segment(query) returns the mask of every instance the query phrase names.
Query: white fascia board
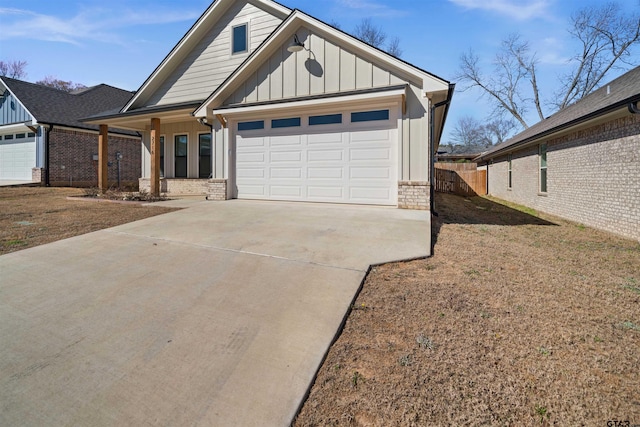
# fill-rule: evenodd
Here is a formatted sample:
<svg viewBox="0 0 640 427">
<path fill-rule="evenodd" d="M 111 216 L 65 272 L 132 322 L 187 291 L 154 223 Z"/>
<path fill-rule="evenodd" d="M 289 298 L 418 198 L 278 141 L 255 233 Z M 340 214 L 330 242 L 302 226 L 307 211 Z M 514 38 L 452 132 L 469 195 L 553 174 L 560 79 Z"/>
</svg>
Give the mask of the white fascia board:
<svg viewBox="0 0 640 427">
<path fill-rule="evenodd" d="M 213 110 L 213 115 L 220 115 L 224 117 L 257 113 L 262 113 L 267 111 L 288 110 L 298 110 L 312 108 L 316 109 L 332 105 L 341 106 L 347 104 L 352 104 L 361 103 L 365 101 L 370 102 L 397 101 L 406 93 L 405 89 L 397 89 L 395 90 L 343 96 L 330 97 L 318 99 L 311 99 L 288 102 L 281 102 L 241 107 L 236 107 Z"/>
<path fill-rule="evenodd" d="M 215 0 L 196 22 L 147 79 L 136 93 L 120 112 L 127 112 L 149 87 L 179 55 L 189 44 L 192 38 L 201 33 L 209 30 L 224 14 L 234 0 Z M 258 3 L 260 7 L 269 9 L 277 14 L 281 14 L 283 18 L 290 14 L 291 10 L 279 4 L 269 0 L 251 0 L 252 3 Z M 216 15 L 214 13 L 222 11 Z"/>
<path fill-rule="evenodd" d="M 245 81 L 247 72 L 253 72 L 262 62 L 263 57 L 271 53 L 273 45 L 279 46 L 293 36 L 294 30 L 304 25 L 314 28 L 327 33 L 338 39 L 344 45 L 378 59 L 401 72 L 412 76 L 421 81 L 425 92 L 444 91 L 448 90 L 449 83 L 414 67 L 353 37 L 334 28 L 296 9 L 267 39 L 260 48 L 253 53 L 241 66 L 237 68 L 229 78 L 212 93 L 212 95 L 192 114 L 197 117 L 206 117 L 207 108 L 214 108 L 221 105 L 234 87 L 239 84 L 238 80 Z"/>
</svg>

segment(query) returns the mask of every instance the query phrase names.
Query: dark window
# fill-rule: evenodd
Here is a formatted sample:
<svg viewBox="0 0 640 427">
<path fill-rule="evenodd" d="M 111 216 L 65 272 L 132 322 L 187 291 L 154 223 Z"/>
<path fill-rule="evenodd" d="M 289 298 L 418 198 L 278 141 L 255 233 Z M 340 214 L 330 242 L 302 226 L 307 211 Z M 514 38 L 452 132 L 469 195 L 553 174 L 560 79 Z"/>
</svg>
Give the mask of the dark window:
<svg viewBox="0 0 640 427">
<path fill-rule="evenodd" d="M 318 125 L 333 124 L 337 124 L 342 123 L 342 114 L 334 114 L 332 115 L 310 116 L 309 119 L 309 125 Z"/>
<path fill-rule="evenodd" d="M 12 135 L 5 135 L 4 139 L 7 140 L 11 140 L 15 137 Z"/>
<path fill-rule="evenodd" d="M 242 25 L 236 26 L 232 28 L 232 54 L 247 52 L 247 23 Z"/>
<path fill-rule="evenodd" d="M 211 174 L 211 133 L 205 134 L 199 134 L 199 178 L 209 178 Z"/>
<path fill-rule="evenodd" d="M 512 187 L 512 156 L 510 153 L 508 156 L 508 188 L 511 189 Z"/>
<path fill-rule="evenodd" d="M 264 129 L 264 121 L 252 121 L 248 122 L 239 122 L 238 125 L 238 131 L 242 131 L 255 130 Z"/>
<path fill-rule="evenodd" d="M 29 132 L 27 136 L 30 138 L 31 138 L 35 137 L 35 133 L 31 132 Z"/>
<path fill-rule="evenodd" d="M 175 178 L 187 178 L 187 163 L 188 143 L 188 139 L 187 135 L 175 135 Z"/>
<path fill-rule="evenodd" d="M 540 193 L 546 193 L 547 191 L 547 144 L 541 144 L 539 148 L 540 170 Z"/>
<path fill-rule="evenodd" d="M 26 134 L 24 133 L 18 133 L 20 134 L 16 134 L 16 139 L 22 139 L 26 137 Z"/>
<path fill-rule="evenodd" d="M 357 112 L 351 114 L 351 122 L 354 123 L 359 122 L 374 121 L 389 120 L 389 110 L 375 110 L 377 111 Z"/>
<path fill-rule="evenodd" d="M 301 126 L 301 119 L 299 118 L 287 118 L 285 119 L 276 119 L 272 120 L 271 125 L 272 128 L 280 128 L 293 127 L 297 127 Z"/>
<path fill-rule="evenodd" d="M 160 173 L 160 177 L 164 177 L 164 166 L 165 146 L 165 138 L 164 136 L 160 136 L 160 158 L 159 163 Z"/>
<path fill-rule="evenodd" d="M 1 134 L 0 136 L 0 140 L 4 139 L 3 138 Z"/>
</svg>

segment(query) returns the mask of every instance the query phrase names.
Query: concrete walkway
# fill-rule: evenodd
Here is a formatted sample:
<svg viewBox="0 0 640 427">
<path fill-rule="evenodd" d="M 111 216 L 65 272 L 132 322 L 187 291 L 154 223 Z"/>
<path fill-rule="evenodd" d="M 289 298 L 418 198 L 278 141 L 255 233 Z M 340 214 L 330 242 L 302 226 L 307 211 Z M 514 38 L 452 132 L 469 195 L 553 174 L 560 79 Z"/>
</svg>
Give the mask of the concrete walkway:
<svg viewBox="0 0 640 427">
<path fill-rule="evenodd" d="M 428 252 L 429 217 L 426 213 L 385 208 L 244 201 L 192 202 L 187 209 L 22 251 L 0 256 L 0 426 L 79 425 L 104 426 L 120 425 L 283 426 L 291 423 L 360 285 L 370 264 L 426 256 Z"/>
</svg>

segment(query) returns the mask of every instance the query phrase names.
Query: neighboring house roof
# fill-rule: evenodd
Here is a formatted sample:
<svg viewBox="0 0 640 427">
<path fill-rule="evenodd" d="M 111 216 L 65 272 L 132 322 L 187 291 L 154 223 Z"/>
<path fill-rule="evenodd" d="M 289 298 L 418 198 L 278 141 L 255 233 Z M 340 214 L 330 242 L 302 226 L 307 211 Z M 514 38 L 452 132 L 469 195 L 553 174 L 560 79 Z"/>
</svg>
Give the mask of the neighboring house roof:
<svg viewBox="0 0 640 427">
<path fill-rule="evenodd" d="M 548 117 L 501 144 L 497 145 L 474 160 L 479 161 L 490 159 L 514 150 L 519 147 L 546 137 L 618 110 L 626 110 L 629 104 L 640 102 L 640 67 L 636 67 L 573 104 Z"/>
<path fill-rule="evenodd" d="M 49 124 L 89 130 L 99 130 L 98 126 L 84 123 L 80 121 L 81 118 L 108 110 L 120 109 L 133 95 L 134 93 L 104 84 L 97 85 L 75 93 L 71 93 L 41 85 L 5 77 L 0 77 L 2 82 L 39 124 Z M 113 129 L 112 132 L 130 135 L 138 135 L 135 132 Z"/>
</svg>

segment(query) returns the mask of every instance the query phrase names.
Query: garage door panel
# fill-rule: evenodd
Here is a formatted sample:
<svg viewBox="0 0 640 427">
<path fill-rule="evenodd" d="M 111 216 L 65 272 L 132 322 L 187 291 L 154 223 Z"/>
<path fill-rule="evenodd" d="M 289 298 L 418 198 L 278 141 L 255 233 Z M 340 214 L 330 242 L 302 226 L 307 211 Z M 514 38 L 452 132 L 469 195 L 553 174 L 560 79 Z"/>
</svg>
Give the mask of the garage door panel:
<svg viewBox="0 0 640 427">
<path fill-rule="evenodd" d="M 263 168 L 241 168 L 236 171 L 238 178 L 247 178 L 262 179 L 266 178 L 266 170 Z"/>
<path fill-rule="evenodd" d="M 308 135 L 308 144 L 311 146 L 320 144 L 324 146 L 329 146 L 333 144 L 336 145 L 343 145 L 343 133 L 341 132 L 339 133 L 322 133 L 312 134 Z"/>
<path fill-rule="evenodd" d="M 272 185 L 271 188 L 271 193 L 270 193 L 272 197 L 283 197 L 299 199 L 302 195 L 302 190 L 300 186 L 282 185 Z"/>
<path fill-rule="evenodd" d="M 271 162 L 300 162 L 302 159 L 302 151 L 273 151 L 269 153 Z"/>
<path fill-rule="evenodd" d="M 311 179 L 342 179 L 344 175 L 343 168 L 341 167 L 335 167 L 331 168 L 327 167 L 322 168 L 318 167 L 309 167 L 307 170 L 307 177 Z"/>
<path fill-rule="evenodd" d="M 351 179 L 383 179 L 387 180 L 391 178 L 391 169 L 388 167 L 351 167 L 350 170 L 350 175 L 349 175 Z"/>
<path fill-rule="evenodd" d="M 308 194 L 309 198 L 319 200 L 334 201 L 339 200 L 343 200 L 344 196 L 344 189 L 339 187 L 331 186 L 320 186 L 310 185 L 308 188 Z"/>
<path fill-rule="evenodd" d="M 238 146 L 241 147 L 245 148 L 258 147 L 266 147 L 266 138 L 262 137 L 244 137 L 238 136 Z"/>
<path fill-rule="evenodd" d="M 265 164 L 266 162 L 265 156 L 266 157 L 264 152 L 239 152 L 237 155 L 237 159 L 239 163 L 244 164 L 249 164 L 254 163 Z"/>
<path fill-rule="evenodd" d="M 373 149 L 369 148 L 365 149 L 350 149 L 350 159 L 353 161 L 362 161 L 381 160 L 390 161 L 392 157 L 391 150 L 390 148 L 377 148 Z"/>
<path fill-rule="evenodd" d="M 309 150 L 307 155 L 309 162 L 314 162 L 337 161 L 343 161 L 345 157 L 344 154 L 344 150 Z"/>
<path fill-rule="evenodd" d="M 272 179 L 298 179 L 302 178 L 302 168 L 270 168 L 270 175 Z"/>
<path fill-rule="evenodd" d="M 350 199 L 357 201 L 368 201 L 373 200 L 384 201 L 388 200 L 390 196 L 390 192 L 389 188 L 375 187 L 360 187 L 352 186 L 350 189 Z"/>
<path fill-rule="evenodd" d="M 297 147 L 299 150 L 302 145 L 302 137 L 298 135 L 288 136 L 285 135 L 281 136 L 274 136 L 270 138 L 270 147 Z"/>
<path fill-rule="evenodd" d="M 355 132 L 351 134 L 351 142 L 354 144 L 362 143 L 381 142 L 385 143 L 390 140 L 390 130 L 378 130 L 376 131 L 363 131 Z"/>
<path fill-rule="evenodd" d="M 238 191 L 246 198 L 263 198 L 267 196 L 266 189 L 264 185 L 251 185 L 245 184 L 243 185 L 238 185 Z"/>
</svg>

